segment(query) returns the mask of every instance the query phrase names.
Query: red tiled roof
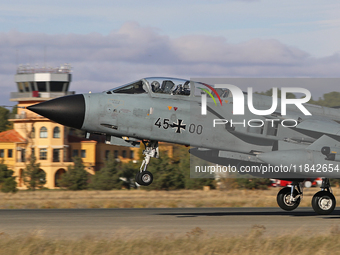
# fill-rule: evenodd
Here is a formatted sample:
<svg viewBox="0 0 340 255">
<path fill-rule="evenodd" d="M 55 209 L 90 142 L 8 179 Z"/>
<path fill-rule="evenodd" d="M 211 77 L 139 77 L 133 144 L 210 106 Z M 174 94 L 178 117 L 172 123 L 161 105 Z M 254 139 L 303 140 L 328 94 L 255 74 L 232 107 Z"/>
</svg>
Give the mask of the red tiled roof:
<svg viewBox="0 0 340 255">
<path fill-rule="evenodd" d="M 13 129 L 11 130 L 5 131 L 0 133 L 0 142 L 24 142 L 26 141 L 18 132 Z"/>
</svg>

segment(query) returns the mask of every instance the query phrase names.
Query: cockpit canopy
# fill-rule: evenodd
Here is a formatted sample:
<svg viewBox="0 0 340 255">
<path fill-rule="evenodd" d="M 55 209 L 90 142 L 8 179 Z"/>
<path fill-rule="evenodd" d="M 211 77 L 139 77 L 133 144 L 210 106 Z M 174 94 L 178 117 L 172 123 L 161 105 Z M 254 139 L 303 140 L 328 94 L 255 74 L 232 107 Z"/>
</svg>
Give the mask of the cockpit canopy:
<svg viewBox="0 0 340 255">
<path fill-rule="evenodd" d="M 186 80 L 169 78 L 145 78 L 146 82 L 150 85 L 151 91 L 154 93 L 168 94 L 173 95 L 178 95 L 189 96 L 190 94 L 190 80 Z"/>
<path fill-rule="evenodd" d="M 214 89 L 212 88 L 215 86 L 188 80 L 174 78 L 154 77 L 150 77 L 148 78 L 142 79 L 119 87 L 105 92 L 108 94 L 116 93 L 129 94 L 140 94 L 144 93 L 159 94 L 165 94 L 177 96 L 200 96 L 205 93 L 209 93 L 215 97 L 217 97 L 216 93 L 222 98 L 230 96 L 230 90 L 218 88 Z M 211 93 L 211 90 L 214 90 L 214 93 Z"/>
</svg>

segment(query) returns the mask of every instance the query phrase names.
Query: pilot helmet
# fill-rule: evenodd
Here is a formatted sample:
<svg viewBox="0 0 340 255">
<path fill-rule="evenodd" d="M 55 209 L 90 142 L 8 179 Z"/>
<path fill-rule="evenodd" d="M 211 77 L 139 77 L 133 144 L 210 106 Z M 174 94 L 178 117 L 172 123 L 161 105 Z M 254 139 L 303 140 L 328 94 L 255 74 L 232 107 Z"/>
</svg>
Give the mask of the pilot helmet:
<svg viewBox="0 0 340 255">
<path fill-rule="evenodd" d="M 160 89 L 160 83 L 157 81 L 153 81 L 151 84 L 151 86 L 153 89 L 154 90 L 158 89 L 159 87 Z"/>
</svg>

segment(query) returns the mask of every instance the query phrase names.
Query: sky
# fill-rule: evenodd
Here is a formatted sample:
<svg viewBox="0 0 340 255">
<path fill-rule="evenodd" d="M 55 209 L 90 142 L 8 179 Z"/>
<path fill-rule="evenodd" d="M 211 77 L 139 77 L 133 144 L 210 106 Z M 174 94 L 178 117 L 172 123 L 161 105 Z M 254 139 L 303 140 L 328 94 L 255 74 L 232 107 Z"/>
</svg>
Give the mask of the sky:
<svg viewBox="0 0 340 255">
<path fill-rule="evenodd" d="M 17 90 L 14 81 L 14 75 L 19 64 L 56 67 L 68 62 L 72 67 L 72 81 L 70 89 L 78 93 L 99 92 L 148 76 L 163 76 L 189 79 L 193 77 L 240 77 L 244 78 L 261 77 L 282 77 L 335 78 L 340 77 L 340 2 L 333 0 L 326 1 L 304 0 L 297 1 L 241 0 L 175 0 L 171 1 L 155 0 L 134 1 L 128 0 L 103 0 L 91 1 L 87 0 L 29 1 L 18 0 L 1 2 L 0 15 L 0 105 L 15 104 L 9 101 L 10 93 Z M 309 89 L 315 99 L 327 92 L 340 91 L 340 87 L 333 85 L 310 85 Z M 259 85 L 254 91 L 263 91 L 270 88 Z"/>
</svg>

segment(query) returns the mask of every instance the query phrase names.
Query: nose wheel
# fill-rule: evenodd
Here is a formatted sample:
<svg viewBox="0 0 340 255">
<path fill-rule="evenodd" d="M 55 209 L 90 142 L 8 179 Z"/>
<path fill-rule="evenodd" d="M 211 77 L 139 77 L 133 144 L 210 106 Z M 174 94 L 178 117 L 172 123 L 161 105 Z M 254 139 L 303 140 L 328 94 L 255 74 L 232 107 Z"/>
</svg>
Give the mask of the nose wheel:
<svg viewBox="0 0 340 255">
<path fill-rule="evenodd" d="M 143 141 L 144 147 L 145 145 L 145 150 L 142 151 L 145 156 L 140 168 L 140 171 L 136 174 L 135 179 L 136 183 L 143 186 L 147 186 L 151 184 L 153 181 L 153 176 L 151 172 L 147 171 L 147 167 L 152 157 L 158 158 L 159 156 L 158 142 L 156 141 Z"/>
<path fill-rule="evenodd" d="M 153 181 L 153 176 L 151 172 L 147 171 L 142 171 L 144 172 L 139 172 L 136 174 L 136 178 L 135 179 L 138 184 L 143 186 L 147 186 L 151 184 Z"/>
</svg>

